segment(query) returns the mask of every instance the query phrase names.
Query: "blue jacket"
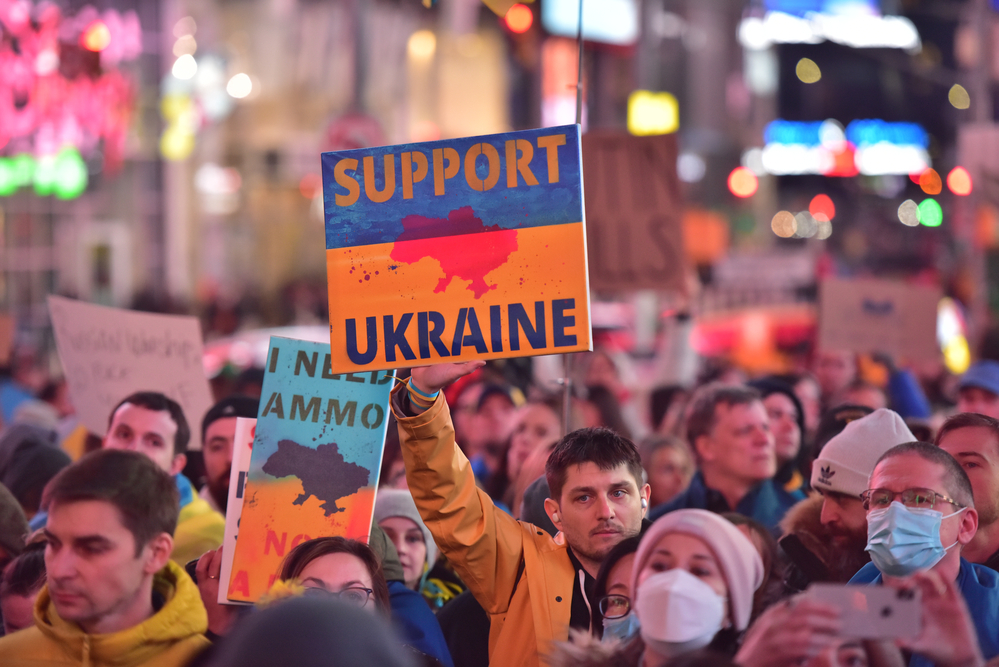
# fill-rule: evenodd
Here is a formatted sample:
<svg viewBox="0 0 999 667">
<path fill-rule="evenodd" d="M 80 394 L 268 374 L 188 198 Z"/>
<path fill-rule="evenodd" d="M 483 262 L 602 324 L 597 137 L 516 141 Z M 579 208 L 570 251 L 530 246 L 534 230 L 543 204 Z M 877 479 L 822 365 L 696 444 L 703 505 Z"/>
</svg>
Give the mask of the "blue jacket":
<svg viewBox="0 0 999 667">
<path fill-rule="evenodd" d="M 982 565 L 970 563 L 962 558 L 959 572 L 956 582 L 963 595 L 974 623 L 983 657 L 988 660 L 999 655 L 999 573 Z M 848 583 L 853 584 L 881 585 L 883 581 L 881 573 L 873 563 L 868 563 Z M 913 655 L 909 663 L 909 667 L 932 667 L 934 663 L 919 655 Z"/>
<path fill-rule="evenodd" d="M 402 581 L 388 581 L 392 620 L 401 637 L 404 644 L 411 646 L 421 652 L 434 658 L 446 667 L 453 667 L 453 661 L 438 621 L 421 594 L 406 587 Z"/>
<path fill-rule="evenodd" d="M 734 511 L 757 521 L 776 533 L 779 529 L 778 525 L 785 514 L 792 506 L 806 498 L 805 494 L 800 490 L 788 492 L 772 480 L 767 480 L 759 484 L 743 497 L 735 508 L 731 508 L 721 493 L 706 486 L 701 472 L 697 471 L 687 489 L 672 500 L 653 508 L 648 518 L 653 521 L 674 510 L 689 508 L 704 509 L 718 513 Z"/>
</svg>

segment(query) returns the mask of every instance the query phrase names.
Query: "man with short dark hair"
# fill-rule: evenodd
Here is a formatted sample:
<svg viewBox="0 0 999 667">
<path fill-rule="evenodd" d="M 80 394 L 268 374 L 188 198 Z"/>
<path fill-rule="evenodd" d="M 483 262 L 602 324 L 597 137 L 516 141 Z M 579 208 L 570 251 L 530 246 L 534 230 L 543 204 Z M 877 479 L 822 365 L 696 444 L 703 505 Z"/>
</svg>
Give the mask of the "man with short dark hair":
<svg viewBox="0 0 999 667">
<path fill-rule="evenodd" d="M 958 462 L 945 451 L 929 443 L 913 442 L 892 447 L 880 457 L 869 480 L 863 499 L 867 515 L 868 549 L 872 560 L 849 582 L 857 584 L 901 584 L 900 580 L 918 572 L 932 570 L 946 581 L 955 581 L 965 600 L 975 624 L 981 650 L 986 660 L 999 655 L 999 574 L 981 565 L 970 563 L 962 557 L 962 550 L 974 537 L 978 524 L 971 483 Z M 929 642 L 933 639 L 920 636 L 908 647 L 915 651 L 909 667 L 933 664 L 919 654 L 921 642 Z"/>
<path fill-rule="evenodd" d="M 206 482 L 199 495 L 215 511 L 225 515 L 227 505 L 236 425 L 237 418 L 256 418 L 259 406 L 259 399 L 243 396 L 230 396 L 219 401 L 207 411 L 202 422 L 202 451 L 205 469 Z"/>
<path fill-rule="evenodd" d="M 999 362 L 991 360 L 981 360 L 971 365 L 958 382 L 958 411 L 983 414 L 993 418 L 999 419 Z"/>
<path fill-rule="evenodd" d="M 547 663 L 552 641 L 567 641 L 570 627 L 589 630 L 590 610 L 598 602 L 591 598 L 595 575 L 606 553 L 617 543 L 640 532 L 650 490 L 642 480 L 641 462 L 636 447 L 629 441 L 605 429 L 585 429 L 568 434 L 556 444 L 545 469 L 552 496 L 545 501 L 545 511 L 561 534 L 554 539 L 536 526 L 519 522 L 500 510 L 484 492 L 477 488 L 469 462 L 456 446 L 448 408 L 440 389 L 482 365 L 482 361 L 413 369 L 411 378 L 392 392 L 392 407 L 398 421 L 408 484 L 421 516 L 444 554 L 490 617 L 489 662 L 494 667 L 533 667 Z"/>
<path fill-rule="evenodd" d="M 980 563 L 999 571 L 999 420 L 982 414 L 972 413 L 959 413 L 946 420 L 937 435 L 935 444 L 955 458 L 965 471 L 971 483 L 979 522 L 976 534 L 963 550 L 963 557 L 973 563 Z"/>
<path fill-rule="evenodd" d="M 146 456 L 175 480 L 180 500 L 180 514 L 174 538 L 173 560 L 182 565 L 221 545 L 224 534 L 225 522 L 223 516 L 212 509 L 207 502 L 195 495 L 194 487 L 182 472 L 186 462 L 186 452 L 191 433 L 188 422 L 179 404 L 159 392 L 137 392 L 123 399 L 109 416 L 109 426 L 102 447 L 106 449 L 119 449 L 136 451 Z"/>
<path fill-rule="evenodd" d="M 45 551 L 46 583 L 35 601 L 35 626 L 0 639 L 0 664 L 12 667 L 20 665 L 152 665 L 168 667 L 185 665 L 209 644 L 203 635 L 207 627 L 207 616 L 197 588 L 180 566 L 169 561 L 178 514 L 177 488 L 170 476 L 145 457 L 129 451 L 95 451 L 59 473 L 46 488 L 45 503 L 49 510 L 45 531 L 48 543 Z"/>
<path fill-rule="evenodd" d="M 768 414 L 758 391 L 745 386 L 711 383 L 700 388 L 693 396 L 687 418 L 687 439 L 696 456 L 699 468 L 687 489 L 672 500 L 654 509 L 649 517 L 653 520 L 673 510 L 684 508 L 698 508 L 720 513 L 735 511 L 758 521 L 775 531 L 787 510 L 806 496 L 800 491 L 789 492 L 773 481 L 776 470 L 775 444 L 770 430 Z"/>
</svg>

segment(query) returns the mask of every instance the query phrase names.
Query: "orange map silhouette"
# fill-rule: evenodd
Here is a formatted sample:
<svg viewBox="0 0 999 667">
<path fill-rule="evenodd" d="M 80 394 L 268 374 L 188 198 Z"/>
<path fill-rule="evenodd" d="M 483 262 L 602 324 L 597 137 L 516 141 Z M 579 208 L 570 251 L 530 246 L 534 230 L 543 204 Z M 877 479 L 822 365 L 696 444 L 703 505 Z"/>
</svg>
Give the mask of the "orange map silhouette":
<svg viewBox="0 0 999 667">
<path fill-rule="evenodd" d="M 511 254 L 518 249 L 517 230 L 504 230 L 497 225 L 485 226 L 469 205 L 448 213 L 447 219 L 410 215 L 401 220 L 404 231 L 396 240 L 390 255 L 393 260 L 408 264 L 412 264 L 428 257 L 438 261 L 444 274 L 434 289 L 435 293 L 443 292 L 454 278 L 470 281 L 468 288 L 477 299 L 498 286 L 486 283 L 485 276 L 507 262 Z"/>
</svg>

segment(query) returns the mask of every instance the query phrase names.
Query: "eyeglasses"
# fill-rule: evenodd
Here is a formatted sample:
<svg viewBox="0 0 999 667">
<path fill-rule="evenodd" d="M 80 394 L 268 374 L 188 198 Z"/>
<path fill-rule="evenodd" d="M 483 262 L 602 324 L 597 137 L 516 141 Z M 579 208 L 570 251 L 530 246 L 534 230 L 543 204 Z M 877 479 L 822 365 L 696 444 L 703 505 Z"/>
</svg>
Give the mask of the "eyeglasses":
<svg viewBox="0 0 999 667">
<path fill-rule="evenodd" d="M 357 587 L 352 587 L 346 588 L 338 592 L 329 591 L 325 589 L 316 587 L 310 587 L 305 589 L 304 595 L 312 597 L 335 597 L 340 599 L 352 606 L 361 608 L 365 606 L 373 592 L 371 588 Z"/>
<path fill-rule="evenodd" d="M 627 596 L 616 594 L 612 594 L 601 598 L 598 604 L 599 609 L 603 617 L 609 619 L 621 618 L 627 615 L 630 610 L 630 600 Z"/>
<path fill-rule="evenodd" d="M 888 489 L 880 488 L 866 490 L 860 496 L 863 501 L 863 505 L 866 510 L 887 508 L 896 498 L 900 498 L 903 505 L 910 508 L 927 509 L 933 509 L 938 501 L 944 501 L 962 509 L 966 506 L 951 498 L 926 488 L 912 488 L 899 492 L 894 492 Z"/>
</svg>

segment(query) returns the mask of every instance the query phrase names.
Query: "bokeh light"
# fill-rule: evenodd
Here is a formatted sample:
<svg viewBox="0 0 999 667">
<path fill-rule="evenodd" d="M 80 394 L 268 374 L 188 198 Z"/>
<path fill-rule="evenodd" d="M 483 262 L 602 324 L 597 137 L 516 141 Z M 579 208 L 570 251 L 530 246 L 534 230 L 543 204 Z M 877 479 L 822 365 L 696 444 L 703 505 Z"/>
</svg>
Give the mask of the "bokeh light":
<svg viewBox="0 0 999 667">
<path fill-rule="evenodd" d="M 520 35 L 530 29 L 534 19 L 533 13 L 530 8 L 523 4 L 514 4 L 507 12 L 504 18 L 507 28 L 512 32 Z"/>
<path fill-rule="evenodd" d="M 746 198 L 755 194 L 758 188 L 758 178 L 753 172 L 746 168 L 741 166 L 732 170 L 728 177 L 728 186 L 731 192 L 736 196 L 742 198 Z"/>
<path fill-rule="evenodd" d="M 55 161 L 53 183 L 55 196 L 60 199 L 72 199 L 77 197 L 86 189 L 88 178 L 86 164 L 78 151 L 74 148 L 67 148 L 60 152 Z"/>
<path fill-rule="evenodd" d="M 961 196 L 969 195 L 972 191 L 972 180 L 968 171 L 962 167 L 956 167 L 949 172 L 946 181 L 948 187 L 953 194 Z"/>
<path fill-rule="evenodd" d="M 919 183 L 920 187 L 926 194 L 933 195 L 941 194 L 942 188 L 942 181 L 937 171 L 931 168 L 925 170 L 920 176 Z"/>
<path fill-rule="evenodd" d="M 179 39 L 185 35 L 192 35 L 196 34 L 197 26 L 193 17 L 189 16 L 185 16 L 177 21 L 173 29 L 174 37 Z"/>
<path fill-rule="evenodd" d="M 86 49 L 93 52 L 100 52 L 106 49 L 111 43 L 111 35 L 107 25 L 102 21 L 98 20 L 93 22 L 85 29 L 81 35 L 81 46 Z"/>
<path fill-rule="evenodd" d="M 832 234 L 833 229 L 831 222 L 821 217 L 817 217 L 817 231 L 815 237 L 820 240 L 827 240 Z"/>
<path fill-rule="evenodd" d="M 198 64 L 191 54 L 186 54 L 179 57 L 175 62 L 171 71 L 174 77 L 183 80 L 188 80 L 193 78 L 197 72 Z"/>
<path fill-rule="evenodd" d="M 834 220 L 835 214 L 835 206 L 830 197 L 824 194 L 818 194 L 810 202 L 808 210 L 811 215 L 817 217 L 821 215 L 828 221 Z"/>
<path fill-rule="evenodd" d="M 790 238 L 795 235 L 796 229 L 796 223 L 795 216 L 788 211 L 782 211 L 775 214 L 771 222 L 772 231 L 778 236 L 782 238 Z"/>
<path fill-rule="evenodd" d="M 948 99 L 952 106 L 958 109 L 968 109 L 970 106 L 970 96 L 966 89 L 959 84 L 954 84 L 950 89 L 948 93 Z"/>
<path fill-rule="evenodd" d="M 252 91 L 253 86 L 251 78 L 245 73 L 238 73 L 230 78 L 226 86 L 227 93 L 234 98 L 238 99 L 242 99 L 248 96 Z"/>
<path fill-rule="evenodd" d="M 811 238 L 817 234 L 818 230 L 818 221 L 807 211 L 802 211 L 794 216 L 796 228 L 794 236 L 797 238 Z"/>
<path fill-rule="evenodd" d="M 630 133 L 637 136 L 646 136 L 666 134 L 676 132 L 679 127 L 679 106 L 675 96 L 667 92 L 656 92 L 644 90 L 635 90 L 628 97 L 627 126 Z"/>
<path fill-rule="evenodd" d="M 818 82 L 821 78 L 821 71 L 818 65 L 812 60 L 808 58 L 801 58 L 797 63 L 795 71 L 798 78 L 803 82 L 807 84 Z"/>
<path fill-rule="evenodd" d="M 912 199 L 907 199 L 898 207 L 898 217 L 900 221 L 907 226 L 914 227 L 919 224 L 920 218 L 919 207 Z"/>
<path fill-rule="evenodd" d="M 173 47 L 173 53 L 176 58 L 184 55 L 193 55 L 197 50 L 197 43 L 195 39 L 192 35 L 184 35 L 178 38 Z"/>
<path fill-rule="evenodd" d="M 407 44 L 407 51 L 410 58 L 414 60 L 428 60 L 433 57 L 436 49 L 436 38 L 433 32 L 429 30 L 419 30 L 411 35 Z"/>
<path fill-rule="evenodd" d="M 928 198 L 919 204 L 919 222 L 923 225 L 929 227 L 938 227 L 942 224 L 943 218 L 942 210 L 940 204 L 932 198 Z"/>
</svg>

